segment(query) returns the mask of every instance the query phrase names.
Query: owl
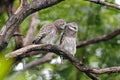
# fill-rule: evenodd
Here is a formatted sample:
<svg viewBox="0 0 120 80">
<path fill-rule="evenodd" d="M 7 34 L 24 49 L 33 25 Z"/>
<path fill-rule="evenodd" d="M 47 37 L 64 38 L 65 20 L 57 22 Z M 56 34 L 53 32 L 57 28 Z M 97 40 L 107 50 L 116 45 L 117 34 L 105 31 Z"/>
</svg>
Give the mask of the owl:
<svg viewBox="0 0 120 80">
<path fill-rule="evenodd" d="M 76 42 L 78 29 L 78 25 L 74 22 L 66 24 L 65 29 L 60 41 L 60 47 L 68 51 L 68 52 L 74 56 L 74 55 L 76 52 Z M 61 57 L 61 62 L 63 62 L 63 57 Z"/>
<path fill-rule="evenodd" d="M 40 30 L 40 32 L 37 36 L 33 41 L 34 44 L 42 43 L 43 44 L 55 44 L 55 40 L 56 41 L 58 37 L 64 29 L 66 24 L 65 20 L 61 19 L 58 19 L 52 23 L 50 23 L 44 24 Z"/>
</svg>

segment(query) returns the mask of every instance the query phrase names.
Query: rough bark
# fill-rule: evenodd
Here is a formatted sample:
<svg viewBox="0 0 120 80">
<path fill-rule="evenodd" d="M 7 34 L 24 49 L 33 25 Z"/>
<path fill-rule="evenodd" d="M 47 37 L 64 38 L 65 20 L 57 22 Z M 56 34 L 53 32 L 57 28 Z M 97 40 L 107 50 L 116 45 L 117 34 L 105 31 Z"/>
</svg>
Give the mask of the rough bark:
<svg viewBox="0 0 120 80">
<path fill-rule="evenodd" d="M 15 14 L 14 14 L 8 19 L 6 23 L 3 27 L 0 32 L 0 50 L 2 50 L 7 47 L 9 41 L 16 29 L 16 26 L 17 28 L 19 24 L 20 25 L 25 18 L 31 14 L 39 10 L 49 7 L 62 1 L 63 0 L 33 0 L 31 3 L 27 4 L 29 3 L 24 3 L 27 1 L 23 0 L 25 1 L 20 9 L 19 10 L 17 9 L 18 10 L 16 14 L 16 11 Z"/>
</svg>

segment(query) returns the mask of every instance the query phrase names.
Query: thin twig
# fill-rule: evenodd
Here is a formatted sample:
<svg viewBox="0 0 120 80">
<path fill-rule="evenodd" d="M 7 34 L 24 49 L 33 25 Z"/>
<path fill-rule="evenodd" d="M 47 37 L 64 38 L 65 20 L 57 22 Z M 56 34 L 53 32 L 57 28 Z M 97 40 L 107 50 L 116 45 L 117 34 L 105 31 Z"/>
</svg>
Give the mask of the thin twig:
<svg viewBox="0 0 120 80">
<path fill-rule="evenodd" d="M 100 42 L 109 40 L 119 35 L 120 33 L 120 28 L 118 29 L 117 29 L 110 33 L 99 37 L 95 38 L 89 40 L 83 41 L 78 42 L 77 47 L 78 48 L 82 48 L 80 47 L 86 46 L 92 44 L 99 43 Z"/>
<path fill-rule="evenodd" d="M 106 6 L 118 9 L 120 10 L 120 5 L 114 4 L 107 2 L 102 1 L 104 0 L 85 0 L 91 2 L 105 6 Z"/>
</svg>

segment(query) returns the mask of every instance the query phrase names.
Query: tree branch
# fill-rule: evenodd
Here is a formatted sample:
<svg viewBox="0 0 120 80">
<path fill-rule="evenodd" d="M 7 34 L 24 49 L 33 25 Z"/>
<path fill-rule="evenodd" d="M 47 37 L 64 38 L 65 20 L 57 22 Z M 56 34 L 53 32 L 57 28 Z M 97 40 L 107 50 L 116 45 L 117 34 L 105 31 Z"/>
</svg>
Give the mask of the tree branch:
<svg viewBox="0 0 120 80">
<path fill-rule="evenodd" d="M 13 11 L 13 6 L 14 0 L 4 0 L 4 2 L 6 9 L 7 13 L 9 17 L 13 15 L 14 9 Z"/>
<path fill-rule="evenodd" d="M 98 78 L 91 73 L 87 72 L 84 73 L 93 80 L 100 80 Z"/>
<path fill-rule="evenodd" d="M 20 25 L 25 18 L 31 14 L 39 10 L 52 6 L 62 1 L 63 0 L 33 0 L 32 2 L 26 5 L 19 10 L 21 11 L 19 11 L 13 15 L 8 19 L 6 23 L 3 27 L 0 32 L 0 51 L 7 47 L 9 41 L 13 34 L 16 29 L 16 26 L 17 28 L 19 24 Z"/>
<path fill-rule="evenodd" d="M 23 37 L 22 33 L 20 29 L 20 27 L 19 25 L 16 29 L 15 34 L 14 32 L 15 42 L 15 50 L 16 50 L 23 47 Z M 17 35 L 16 36 L 16 34 L 17 34 Z M 21 34 L 21 35 L 20 36 L 20 34 Z"/>
<path fill-rule="evenodd" d="M 115 37 L 120 34 L 120 28 L 118 29 L 117 29 L 110 33 L 102 36 L 100 37 L 95 38 L 90 40 L 82 41 L 78 42 L 77 47 L 78 48 L 89 45 L 89 44 L 93 44 L 98 43 L 100 42 L 109 40 Z"/>
<path fill-rule="evenodd" d="M 113 73 L 120 72 L 120 66 L 116 67 L 104 68 L 102 69 L 92 68 L 85 66 L 82 64 L 70 54 L 69 53 L 69 52 L 63 49 L 58 46 L 49 44 L 41 44 L 39 45 L 30 45 L 26 47 L 24 47 L 22 48 L 7 54 L 5 57 L 10 58 L 16 57 L 22 55 L 24 55 L 29 52 L 34 51 L 42 51 L 40 50 L 45 51 L 52 52 L 58 54 L 56 55 L 60 55 L 69 60 L 77 69 L 81 71 L 86 72 L 97 74 L 109 73 Z"/>
<path fill-rule="evenodd" d="M 31 15 L 31 21 L 29 26 L 29 30 L 28 31 L 24 42 L 24 46 L 26 46 L 32 44 L 32 43 L 36 29 L 37 29 L 38 21 L 38 12 L 34 13 Z"/>
<path fill-rule="evenodd" d="M 14 14 L 16 14 L 20 12 L 22 8 L 23 7 L 27 5 L 27 3 L 28 5 L 27 0 L 19 0 L 20 2 L 19 6 L 15 12 Z"/>
<path fill-rule="evenodd" d="M 111 7 L 117 9 L 119 9 L 120 11 L 120 5 L 110 3 L 102 1 L 103 0 L 85 0 L 91 2 L 105 6 Z"/>
<path fill-rule="evenodd" d="M 53 53 L 49 53 L 47 54 L 42 58 L 34 61 L 33 61 L 29 63 L 24 66 L 23 71 L 26 70 L 27 70 L 33 67 L 44 63 L 47 62 L 51 61 L 53 57 Z"/>
<path fill-rule="evenodd" d="M 51 61 L 53 58 L 53 54 L 55 53 L 47 53 L 43 58 L 33 61 L 25 65 L 22 71 L 24 71 L 34 67 L 38 65 L 40 65 L 47 62 Z M 93 80 L 100 80 L 98 78 L 91 73 L 87 72 L 84 73 Z"/>
<path fill-rule="evenodd" d="M 45 57 L 42 58 L 43 58 L 36 61 L 31 62 L 31 63 L 27 64 L 24 68 L 23 70 L 26 70 L 41 63 L 39 64 L 45 63 L 46 61 L 50 61 L 52 59 L 53 53 L 48 53 Z M 6 55 L 6 57 L 12 58 L 11 57 L 17 57 L 18 56 L 24 55 L 25 56 L 25 54 L 24 53 L 30 53 L 31 49 L 30 48 L 32 48 L 32 46 L 29 46 L 29 48 L 27 46 L 26 49 L 22 48 L 20 50 L 17 50 L 15 52 L 13 52 L 7 55 Z M 50 49 L 52 48 L 52 50 L 54 50 L 54 48 L 52 48 L 52 45 L 49 44 L 47 45 L 42 44 L 42 45 L 38 46 L 41 47 L 41 49 L 40 50 L 42 50 L 42 51 L 48 51 L 49 52 L 49 51 L 52 51 L 48 49 L 51 46 L 51 48 Z M 92 80 L 99 80 L 99 79 L 97 79 L 97 77 L 95 77 L 93 74 L 90 73 L 90 72 L 85 71 L 85 74 L 88 75 L 88 77 L 90 77 Z M 72 55 L 68 55 L 69 57 L 72 57 L 70 58 L 72 62 L 72 60 L 75 60 Z M 36 51 L 37 50 L 38 52 L 37 45 L 36 48 L 34 47 L 34 49 L 32 49 L 32 51 Z M 42 49 L 42 47 L 45 47 L 45 49 L 44 48 Z M 56 52 L 56 48 L 55 51 L 52 52 Z M 54 46 L 54 47 L 57 47 L 57 46 Z M 21 53 L 21 51 L 23 52 Z M 65 54 L 62 52 L 63 54 Z M 67 54 L 69 54 L 68 52 Z M 59 47 L 58 47 L 59 50 Z M 65 50 L 66 53 L 66 50 Z M 36 56 L 36 53 L 35 53 Z M 78 61 L 79 64 L 79 61 Z M 49 47 L 47 48 L 47 47 Z M 48 57 L 48 56 L 50 56 Z M 33 45 L 34 46 L 34 45 Z M 47 50 L 46 49 L 47 49 Z M 60 51 L 61 52 L 61 51 Z M 27 54 L 28 55 L 28 54 Z M 30 54 L 29 54 L 30 55 Z M 33 55 L 33 54 L 32 54 Z M 77 61 L 77 60 L 76 60 Z M 82 64 L 81 64 L 82 65 Z"/>
</svg>

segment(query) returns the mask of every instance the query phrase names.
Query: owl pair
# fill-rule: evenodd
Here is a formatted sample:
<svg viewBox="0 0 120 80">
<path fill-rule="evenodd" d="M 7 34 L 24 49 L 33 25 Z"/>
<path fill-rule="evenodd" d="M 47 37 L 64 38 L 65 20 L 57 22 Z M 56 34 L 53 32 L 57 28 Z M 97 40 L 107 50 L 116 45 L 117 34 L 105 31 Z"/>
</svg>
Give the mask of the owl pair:
<svg viewBox="0 0 120 80">
<path fill-rule="evenodd" d="M 37 36 L 33 41 L 34 44 L 42 43 L 43 44 L 57 44 L 55 43 L 59 36 L 61 35 L 61 37 L 58 41 L 60 42 L 58 42 L 60 47 L 66 50 L 71 54 L 74 55 L 76 52 L 76 43 L 77 35 L 78 27 L 76 23 L 74 22 L 66 24 L 66 20 L 65 22 L 63 19 L 59 19 L 57 20 L 52 23 L 47 24 L 43 25 L 43 26 L 40 30 L 40 32 Z"/>
</svg>

